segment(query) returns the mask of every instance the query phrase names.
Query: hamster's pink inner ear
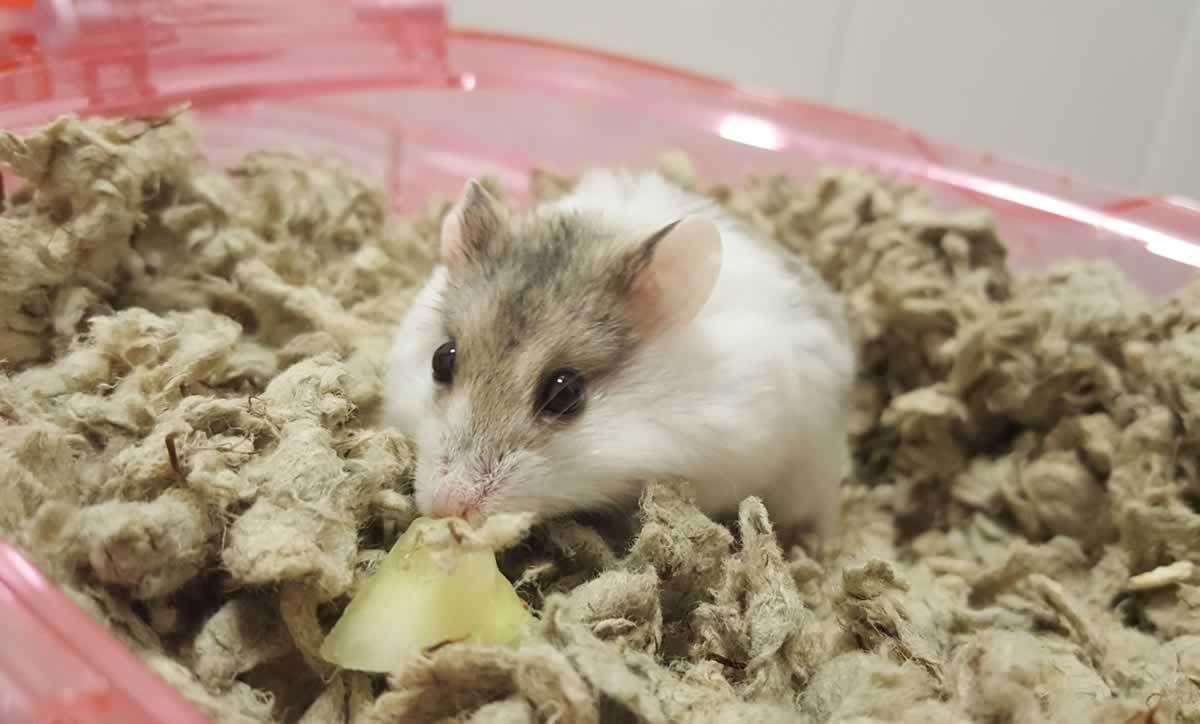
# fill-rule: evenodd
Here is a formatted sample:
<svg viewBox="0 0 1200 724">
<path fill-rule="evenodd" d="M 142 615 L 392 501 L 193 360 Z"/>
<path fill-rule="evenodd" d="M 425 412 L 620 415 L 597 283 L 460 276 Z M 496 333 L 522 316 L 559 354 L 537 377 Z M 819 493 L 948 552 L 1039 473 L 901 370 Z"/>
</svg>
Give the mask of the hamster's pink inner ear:
<svg viewBox="0 0 1200 724">
<path fill-rule="evenodd" d="M 501 203 L 496 199 L 476 180 L 471 180 L 466 185 L 459 199 L 443 219 L 441 231 L 441 260 L 452 270 L 457 270 L 466 260 L 486 254 L 489 246 L 500 233 L 507 219 L 507 212 Z"/>
<path fill-rule="evenodd" d="M 722 242 L 720 232 L 715 223 L 702 217 L 691 216 L 664 227 L 644 241 L 632 257 L 633 273 L 629 289 L 629 312 L 635 326 L 644 336 L 654 336 L 692 320 L 708 300 L 718 279 L 722 261 Z"/>
</svg>

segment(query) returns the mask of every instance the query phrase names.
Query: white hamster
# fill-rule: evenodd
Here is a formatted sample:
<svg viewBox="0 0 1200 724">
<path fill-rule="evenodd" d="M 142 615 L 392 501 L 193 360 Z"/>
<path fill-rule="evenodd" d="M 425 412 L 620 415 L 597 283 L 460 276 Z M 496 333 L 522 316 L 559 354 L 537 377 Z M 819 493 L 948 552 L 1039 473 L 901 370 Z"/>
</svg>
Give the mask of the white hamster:
<svg viewBox="0 0 1200 724">
<path fill-rule="evenodd" d="M 836 531 L 840 483 L 848 468 L 849 395 L 856 363 L 841 301 L 804 262 L 760 237 L 706 198 L 685 191 L 656 174 L 633 175 L 608 170 L 586 173 L 569 196 L 520 213 L 507 209 L 476 182 L 469 183 L 442 226 L 441 261 L 401 322 L 388 362 L 383 419 L 416 442 L 415 498 L 422 514 L 477 519 L 495 512 L 529 511 L 547 517 L 626 504 L 635 500 L 645 480 L 672 476 L 691 480 L 698 504 L 711 515 L 731 513 L 745 496 L 760 495 L 784 541 L 811 524 L 825 537 Z"/>
</svg>

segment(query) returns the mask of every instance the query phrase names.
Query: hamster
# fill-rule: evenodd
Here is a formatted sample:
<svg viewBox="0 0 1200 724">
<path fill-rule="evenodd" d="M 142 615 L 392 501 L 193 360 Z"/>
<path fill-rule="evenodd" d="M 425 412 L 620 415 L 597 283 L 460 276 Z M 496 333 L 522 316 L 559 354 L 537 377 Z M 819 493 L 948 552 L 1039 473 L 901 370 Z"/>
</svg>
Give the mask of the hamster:
<svg viewBox="0 0 1200 724">
<path fill-rule="evenodd" d="M 601 510 L 635 502 L 645 480 L 672 477 L 690 480 L 698 506 L 713 516 L 730 514 L 747 495 L 761 497 L 783 542 L 814 526 L 823 540 L 836 533 L 842 477 L 848 470 L 849 393 L 856 362 L 841 301 L 807 264 L 761 237 L 709 200 L 685 191 L 658 175 L 602 170 L 583 175 L 570 195 L 523 212 L 510 211 L 475 181 L 469 182 L 441 226 L 440 261 L 401 322 L 386 365 L 383 421 L 415 439 L 415 501 L 422 514 L 478 520 L 497 512 L 532 512 L 540 518 Z"/>
</svg>

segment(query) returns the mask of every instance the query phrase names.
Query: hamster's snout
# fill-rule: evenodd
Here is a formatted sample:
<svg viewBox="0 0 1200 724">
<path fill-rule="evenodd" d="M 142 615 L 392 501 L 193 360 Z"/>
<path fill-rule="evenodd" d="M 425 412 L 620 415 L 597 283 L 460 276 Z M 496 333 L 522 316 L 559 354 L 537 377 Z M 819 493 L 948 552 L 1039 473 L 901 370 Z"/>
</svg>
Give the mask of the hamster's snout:
<svg viewBox="0 0 1200 724">
<path fill-rule="evenodd" d="M 451 517 L 461 518 L 474 525 L 482 521 L 481 497 L 468 487 L 448 484 L 443 484 L 433 497 L 429 515 L 436 518 Z"/>
<path fill-rule="evenodd" d="M 519 476 L 522 461 L 528 461 L 528 455 L 510 445 L 497 445 L 476 439 L 472 445 L 462 445 L 458 436 L 447 436 L 439 450 L 429 452 L 427 458 L 418 462 L 417 491 L 418 507 L 422 508 L 424 513 L 433 517 L 459 517 L 473 524 L 481 523 L 488 514 L 503 509 L 510 487 Z"/>
</svg>

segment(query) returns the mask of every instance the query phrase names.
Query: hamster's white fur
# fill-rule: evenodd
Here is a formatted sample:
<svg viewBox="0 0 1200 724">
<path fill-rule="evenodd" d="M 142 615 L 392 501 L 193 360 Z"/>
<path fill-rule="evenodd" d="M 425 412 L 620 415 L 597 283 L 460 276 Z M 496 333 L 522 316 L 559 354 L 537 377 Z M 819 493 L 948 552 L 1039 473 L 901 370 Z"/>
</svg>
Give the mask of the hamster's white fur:
<svg viewBox="0 0 1200 724">
<path fill-rule="evenodd" d="M 684 191 L 656 174 L 635 175 L 600 170 L 585 175 L 571 194 L 542 208 L 541 213 L 578 209 L 602 212 L 608 225 L 634 234 L 658 228 L 688 215 L 701 214 L 718 224 L 722 242 L 721 270 L 712 294 L 692 322 L 643 344 L 609 384 L 591 391 L 586 412 L 540 450 L 518 451 L 507 487 L 486 504 L 487 511 L 528 510 L 553 516 L 635 498 L 643 480 L 674 475 L 691 480 L 698 504 L 710 514 L 731 513 L 745 496 L 760 495 L 781 533 L 812 521 L 826 537 L 836 528 L 840 483 L 848 468 L 848 400 L 856 363 L 840 302 L 808 267 L 787 262 L 780 251 L 706 199 Z M 385 402 L 385 422 L 415 438 L 419 452 L 416 495 L 421 512 L 428 513 L 434 493 L 431 478 L 420 469 L 432 459 L 420 448 L 436 446 L 447 424 L 435 407 L 429 358 L 440 343 L 436 306 L 447 285 L 446 268 L 439 266 L 417 297 L 399 329 L 389 358 Z"/>
</svg>

